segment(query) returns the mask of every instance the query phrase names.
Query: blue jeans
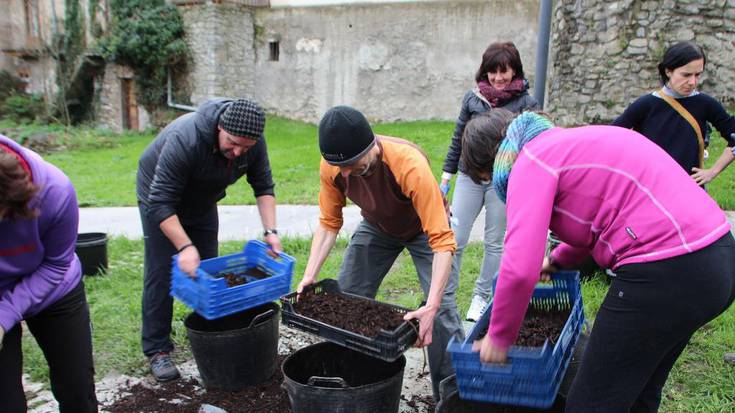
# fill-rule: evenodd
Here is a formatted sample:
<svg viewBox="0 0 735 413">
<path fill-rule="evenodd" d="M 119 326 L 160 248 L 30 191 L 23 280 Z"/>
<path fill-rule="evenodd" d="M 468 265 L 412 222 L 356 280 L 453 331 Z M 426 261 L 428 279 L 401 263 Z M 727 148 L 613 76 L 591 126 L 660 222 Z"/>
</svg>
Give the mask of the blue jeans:
<svg viewBox="0 0 735 413">
<path fill-rule="evenodd" d="M 491 294 L 493 279 L 499 268 L 502 254 L 506 223 L 505 205 L 497 196 L 490 182 L 477 184 L 466 174 L 459 172 L 457 176 L 451 209 L 452 213 L 452 226 L 457 243 L 457 248 L 452 267 L 452 276 L 456 277 L 460 273 L 462 256 L 463 251 L 468 242 L 473 225 L 484 205 L 485 208 L 484 253 L 480 273 L 475 284 L 474 295 L 478 295 L 487 301 Z"/>
</svg>

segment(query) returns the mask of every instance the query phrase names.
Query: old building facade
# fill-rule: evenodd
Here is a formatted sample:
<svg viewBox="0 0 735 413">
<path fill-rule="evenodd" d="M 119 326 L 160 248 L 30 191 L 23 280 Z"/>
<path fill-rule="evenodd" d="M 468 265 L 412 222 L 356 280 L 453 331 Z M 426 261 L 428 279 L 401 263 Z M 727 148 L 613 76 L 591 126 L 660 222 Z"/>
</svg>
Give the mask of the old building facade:
<svg viewBox="0 0 735 413">
<path fill-rule="evenodd" d="M 195 106 L 213 96 L 242 96 L 256 99 L 272 114 L 314 122 L 332 105 L 347 104 L 360 108 L 373 120 L 455 119 L 463 92 L 474 85 L 474 75 L 486 46 L 493 41 L 512 40 L 522 53 L 525 72 L 533 86 L 536 54 L 539 0 L 455 0 L 169 0 L 182 15 L 192 59 L 185 74 L 176 78 L 169 102 L 178 107 Z M 564 125 L 608 121 L 623 111 L 634 98 L 658 86 L 655 65 L 667 45 L 677 40 L 693 40 L 705 46 L 709 59 L 702 88 L 727 103 L 735 91 L 732 62 L 735 57 L 735 0 L 559 0 L 555 1 L 545 108 Z M 0 13 L 0 67 L 25 80 L 27 92 L 43 94 L 50 101 L 58 94 L 56 40 L 64 28 L 67 0 L 1 0 L 5 13 Z M 107 64 L 102 70 L 80 71 L 92 77 L 93 110 L 96 123 L 118 130 L 147 128 L 150 116 L 136 101 L 134 69 Z M 107 0 L 78 0 L 86 46 L 95 43 L 89 21 L 99 21 L 103 27 L 109 20 Z M 89 1 L 97 1 L 96 15 L 91 19 Z"/>
</svg>

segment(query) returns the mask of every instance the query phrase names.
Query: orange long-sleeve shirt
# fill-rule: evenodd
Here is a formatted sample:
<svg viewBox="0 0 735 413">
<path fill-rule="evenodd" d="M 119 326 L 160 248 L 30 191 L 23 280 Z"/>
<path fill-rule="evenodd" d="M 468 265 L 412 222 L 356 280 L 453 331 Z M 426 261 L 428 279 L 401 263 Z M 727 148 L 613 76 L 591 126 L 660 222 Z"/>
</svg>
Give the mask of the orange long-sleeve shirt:
<svg viewBox="0 0 735 413">
<path fill-rule="evenodd" d="M 342 208 L 346 205 L 347 198 L 360 207 L 362 215 L 366 221 L 392 236 L 404 240 L 410 240 L 422 232 L 427 234 L 433 252 L 456 251 L 456 241 L 449 225 L 442 196 L 425 155 L 416 145 L 401 139 L 384 136 L 377 136 L 377 143 L 381 149 L 380 162 L 368 176 L 350 176 L 346 178 L 341 175 L 338 167 L 330 165 L 322 159 L 320 167 L 320 184 L 319 200 L 321 225 L 330 231 L 338 232 L 343 224 Z"/>
</svg>

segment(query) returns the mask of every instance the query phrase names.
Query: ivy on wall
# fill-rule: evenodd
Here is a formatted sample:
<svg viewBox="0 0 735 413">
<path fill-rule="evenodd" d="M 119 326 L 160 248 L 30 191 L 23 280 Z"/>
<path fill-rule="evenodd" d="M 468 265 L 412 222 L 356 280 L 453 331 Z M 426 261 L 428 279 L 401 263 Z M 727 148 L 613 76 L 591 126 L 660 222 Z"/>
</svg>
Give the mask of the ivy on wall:
<svg viewBox="0 0 735 413">
<path fill-rule="evenodd" d="M 68 109 L 67 94 L 70 87 L 79 61 L 86 48 L 86 43 L 84 27 L 84 17 L 81 12 L 79 0 L 65 0 L 64 23 L 64 29 L 63 34 L 55 33 L 52 48 L 52 55 L 57 62 L 56 69 L 56 80 L 59 87 L 59 93 L 57 96 L 56 108 L 62 111 L 63 118 L 68 125 L 72 120 Z"/>
<path fill-rule="evenodd" d="M 101 53 L 106 60 L 131 67 L 136 75 L 138 100 L 149 110 L 164 104 L 166 96 L 165 89 L 167 71 L 172 68 L 181 70 L 188 60 L 189 50 L 184 38 L 184 29 L 182 19 L 175 6 L 166 4 L 164 0 L 111 0 L 109 4 L 111 16 L 108 34 L 101 39 L 99 46 Z"/>
</svg>

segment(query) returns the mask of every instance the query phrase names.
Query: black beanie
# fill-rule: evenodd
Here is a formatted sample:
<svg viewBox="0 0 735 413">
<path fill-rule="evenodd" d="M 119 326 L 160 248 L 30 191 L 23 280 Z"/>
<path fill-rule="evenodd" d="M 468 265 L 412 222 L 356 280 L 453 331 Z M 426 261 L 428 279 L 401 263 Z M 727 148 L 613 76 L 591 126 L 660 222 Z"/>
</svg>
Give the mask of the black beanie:
<svg viewBox="0 0 735 413">
<path fill-rule="evenodd" d="M 322 156 L 329 164 L 337 166 L 346 166 L 355 162 L 369 151 L 376 144 L 375 136 L 367 120 L 361 112 L 349 106 L 336 106 L 327 111 L 319 123 L 319 145 Z"/>
<path fill-rule="evenodd" d="M 219 119 L 219 125 L 227 132 L 233 136 L 255 140 L 259 140 L 262 136 L 265 125 L 265 114 L 258 104 L 248 99 L 238 99 L 229 104 L 229 105 L 222 114 Z"/>
</svg>

